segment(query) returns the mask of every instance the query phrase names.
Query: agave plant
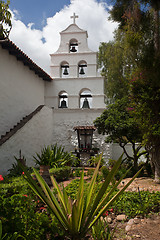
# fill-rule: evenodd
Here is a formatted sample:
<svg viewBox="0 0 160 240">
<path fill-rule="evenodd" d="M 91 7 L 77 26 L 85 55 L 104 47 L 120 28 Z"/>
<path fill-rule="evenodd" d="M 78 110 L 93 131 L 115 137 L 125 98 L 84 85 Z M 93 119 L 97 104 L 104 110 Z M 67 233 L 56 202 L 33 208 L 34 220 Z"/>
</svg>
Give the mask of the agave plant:
<svg viewBox="0 0 160 240">
<path fill-rule="evenodd" d="M 35 163 L 38 165 L 43 165 L 47 166 L 48 165 L 49 167 L 52 159 L 53 152 L 50 146 L 46 146 L 48 147 L 45 147 L 42 149 L 40 154 L 38 153 L 36 153 L 36 158 L 34 155 Z"/>
<path fill-rule="evenodd" d="M 34 172 L 39 183 L 41 187 L 37 186 L 36 182 L 32 178 L 23 165 L 22 166 L 20 162 L 21 167 L 25 174 L 24 176 L 30 186 L 33 190 L 40 198 L 50 209 L 57 219 L 61 227 L 65 231 L 65 236 L 70 239 L 75 240 L 84 239 L 93 226 L 103 214 L 112 204 L 125 190 L 137 176 L 139 172 L 118 192 L 111 198 L 111 196 L 121 181 L 122 177 L 106 194 L 106 191 L 118 169 L 121 163 L 122 155 L 107 176 L 96 196 L 95 197 L 94 188 L 96 179 L 102 156 L 100 154 L 100 158 L 91 180 L 86 194 L 84 196 L 84 172 L 82 172 L 79 185 L 79 188 L 76 199 L 73 201 L 68 197 L 66 192 L 64 188 L 61 190 L 54 177 L 51 177 L 52 182 L 54 187 L 57 191 L 57 195 L 54 195 L 44 180 L 40 175 L 37 170 L 33 168 Z"/>
<path fill-rule="evenodd" d="M 54 168 L 62 166 L 67 164 L 73 161 L 73 157 L 74 158 L 76 157 L 70 153 L 64 151 L 64 147 L 60 146 L 58 147 L 56 143 L 55 145 L 53 145 L 45 147 L 42 149 L 40 154 L 38 153 L 37 152 L 35 157 L 34 155 L 34 157 L 36 164 L 41 165 L 48 165 L 52 168 Z"/>
</svg>

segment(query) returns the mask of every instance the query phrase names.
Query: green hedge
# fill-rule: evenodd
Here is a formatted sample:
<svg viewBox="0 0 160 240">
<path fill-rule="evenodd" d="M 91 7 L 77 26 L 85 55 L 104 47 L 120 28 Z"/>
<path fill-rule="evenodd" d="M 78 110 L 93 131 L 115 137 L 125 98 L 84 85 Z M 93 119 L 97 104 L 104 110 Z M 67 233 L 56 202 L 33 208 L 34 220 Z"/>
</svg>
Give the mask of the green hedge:
<svg viewBox="0 0 160 240">
<path fill-rule="evenodd" d="M 2 222 L 2 232 L 3 230 L 2 236 L 7 235 L 5 239 L 13 239 L 12 237 L 15 232 L 19 234 L 24 237 L 23 239 L 30 240 L 38 240 L 47 239 L 48 233 L 51 237 L 51 239 L 56 239 L 53 237 L 58 234 L 60 235 L 62 231 L 59 227 L 55 217 L 48 215 L 48 210 L 44 204 L 36 196 L 28 185 L 25 179 L 21 176 L 22 177 L 15 177 L 9 178 L 5 181 L 0 181 L 0 219 Z M 18 238 L 19 239 L 23 238 Z"/>
<path fill-rule="evenodd" d="M 58 182 L 60 182 L 66 180 L 67 180 L 71 177 L 72 173 L 71 167 L 67 166 L 60 168 L 53 168 L 49 170 L 50 175 L 53 175 Z"/>
<path fill-rule="evenodd" d="M 115 201 L 112 207 L 110 207 L 114 209 L 114 213 L 116 214 L 120 214 L 124 213 L 125 214 L 129 217 L 134 217 L 138 215 L 142 216 L 147 215 L 152 212 L 156 213 L 160 211 L 160 192 L 156 191 L 158 192 L 141 191 L 139 193 L 137 188 L 137 192 L 132 192 L 128 191 L 123 193 L 120 197 L 119 200 Z M 66 190 L 68 195 L 73 199 L 75 199 L 75 197 L 78 191 L 79 181 L 79 179 L 75 179 L 71 183 L 67 185 Z M 96 193 L 101 186 L 101 183 L 97 183 L 95 186 Z M 86 181 L 85 188 L 87 188 L 88 187 L 88 183 Z M 117 190 L 111 195 L 113 196 L 118 190 Z M 109 186 L 109 191 L 111 188 L 111 186 Z"/>
</svg>

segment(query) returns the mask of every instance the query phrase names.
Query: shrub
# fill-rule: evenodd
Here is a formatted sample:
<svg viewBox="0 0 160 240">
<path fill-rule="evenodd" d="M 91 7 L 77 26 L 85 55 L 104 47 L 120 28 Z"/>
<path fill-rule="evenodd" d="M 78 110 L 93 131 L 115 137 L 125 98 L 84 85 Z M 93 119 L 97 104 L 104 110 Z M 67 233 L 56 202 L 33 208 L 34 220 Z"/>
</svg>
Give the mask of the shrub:
<svg viewBox="0 0 160 240">
<path fill-rule="evenodd" d="M 51 176 L 55 176 L 53 177 L 59 182 L 66 180 L 68 180 L 70 178 L 72 171 L 71 172 L 71 167 L 67 166 L 59 168 L 53 168 L 49 170 Z"/>
<path fill-rule="evenodd" d="M 81 169 L 75 169 L 74 176 L 76 177 L 80 177 L 81 173 Z"/>
<path fill-rule="evenodd" d="M 104 180 L 106 178 L 109 173 L 109 170 L 107 166 L 103 166 L 102 165 L 101 170 Z"/>
<path fill-rule="evenodd" d="M 117 213 L 124 213 L 128 216 L 133 218 L 134 217 L 138 215 L 145 216 L 143 215 L 147 215 L 151 212 L 159 212 L 160 210 L 160 192 L 154 192 L 150 193 L 149 191 L 143 191 L 139 192 L 127 192 L 123 193 L 117 202 L 114 203 L 113 207 Z"/>
<path fill-rule="evenodd" d="M 101 217 L 93 227 L 92 225 L 92 235 L 93 239 L 100 240 L 112 240 L 114 235 L 114 231 L 111 231 L 111 230 L 108 225 L 107 221 L 104 220 L 106 219 L 101 219 Z"/>
<path fill-rule="evenodd" d="M 71 181 L 65 188 L 67 194 L 70 198 L 74 200 L 75 199 L 78 192 L 78 190 L 80 179 L 75 179 Z M 84 192 L 86 192 L 88 185 L 88 184 L 85 180 L 84 185 Z"/>
<path fill-rule="evenodd" d="M 36 240 L 47 239 L 47 234 L 54 236 L 57 231 L 60 234 L 62 231 L 59 229 L 58 224 L 54 217 L 49 217 L 47 209 L 41 201 L 39 201 L 37 197 L 30 188 L 27 183 L 22 176 L 20 177 L 16 177 L 8 178 L 2 182 L 1 181 L 0 188 L 0 204 L 1 202 L 0 215 L 1 219 L 3 228 L 3 237 L 6 233 L 6 239 L 15 239 L 11 237 L 15 236 L 15 232 L 19 235 L 23 236 L 26 240 L 30 239 L 31 240 Z M 55 221 L 52 222 L 53 218 Z M 18 239 L 23 239 L 19 237 Z"/>
<path fill-rule="evenodd" d="M 90 157 L 92 158 L 87 161 L 88 165 L 92 167 L 96 167 L 98 163 L 100 155 L 99 154 L 95 154 L 97 155 Z M 100 167 L 103 166 L 105 161 L 104 162 L 103 156 L 101 162 Z"/>
<path fill-rule="evenodd" d="M 87 176 L 93 176 L 94 172 L 94 169 L 88 169 L 87 174 Z"/>
<path fill-rule="evenodd" d="M 149 191 L 133 192 L 126 191 L 128 192 L 124 192 L 120 197 L 119 200 L 115 201 L 111 206 L 116 214 L 120 214 L 124 213 L 125 214 L 129 217 L 134 217 L 138 215 L 141 216 L 147 215 L 152 212 L 160 212 L 160 192 L 154 192 L 150 193 Z M 70 196 L 74 200 L 78 191 L 79 182 L 80 180 L 79 179 L 75 179 L 65 188 L 68 196 Z M 94 188 L 95 193 L 94 196 L 98 192 L 101 187 L 102 183 L 99 183 L 95 185 L 95 190 Z M 85 181 L 84 191 L 87 192 L 88 183 L 86 182 Z M 113 195 L 119 190 L 115 189 L 115 191 Z M 112 186 L 107 190 L 109 191 L 111 187 Z"/>
</svg>

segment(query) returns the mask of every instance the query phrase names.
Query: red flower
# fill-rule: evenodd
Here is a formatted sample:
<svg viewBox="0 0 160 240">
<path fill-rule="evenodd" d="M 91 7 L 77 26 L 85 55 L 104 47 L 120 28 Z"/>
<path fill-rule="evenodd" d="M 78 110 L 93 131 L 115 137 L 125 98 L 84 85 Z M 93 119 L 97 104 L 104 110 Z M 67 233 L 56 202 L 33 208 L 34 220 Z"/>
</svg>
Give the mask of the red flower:
<svg viewBox="0 0 160 240">
<path fill-rule="evenodd" d="M 28 195 L 24 195 L 22 196 L 28 197 Z"/>
<path fill-rule="evenodd" d="M 23 175 L 26 173 L 22 172 L 22 176 Z"/>
<path fill-rule="evenodd" d="M 113 208 L 112 209 L 111 207 L 110 212 L 113 212 Z"/>
<path fill-rule="evenodd" d="M 103 213 L 103 216 L 108 216 L 108 211 L 107 211 Z"/>
<path fill-rule="evenodd" d="M 4 179 L 2 175 L 0 175 L 0 181 L 3 181 Z"/>
<path fill-rule="evenodd" d="M 44 207 L 40 207 L 40 210 L 46 210 L 46 208 Z"/>
</svg>

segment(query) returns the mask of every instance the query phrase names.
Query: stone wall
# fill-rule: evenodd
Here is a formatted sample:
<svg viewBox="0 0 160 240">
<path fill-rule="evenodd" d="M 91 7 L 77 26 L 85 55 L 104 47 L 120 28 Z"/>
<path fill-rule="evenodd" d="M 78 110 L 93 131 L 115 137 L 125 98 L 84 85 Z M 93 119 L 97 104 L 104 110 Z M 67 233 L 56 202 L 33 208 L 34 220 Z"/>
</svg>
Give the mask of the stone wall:
<svg viewBox="0 0 160 240">
<path fill-rule="evenodd" d="M 93 121 L 101 114 L 104 109 L 53 109 L 53 141 L 52 139 L 53 144 L 58 143 L 56 144 L 61 145 L 65 147 L 65 150 L 70 151 L 74 151 L 77 146 L 78 148 L 78 145 L 77 132 L 73 130 L 75 126 L 80 126 L 93 125 Z M 110 156 L 110 144 L 106 144 L 105 141 L 105 136 L 101 135 L 98 134 L 97 131 L 94 131 L 93 138 L 93 146 L 96 147 L 100 148 L 100 151 L 104 153 L 104 156 L 106 160 L 111 157 Z"/>
</svg>

